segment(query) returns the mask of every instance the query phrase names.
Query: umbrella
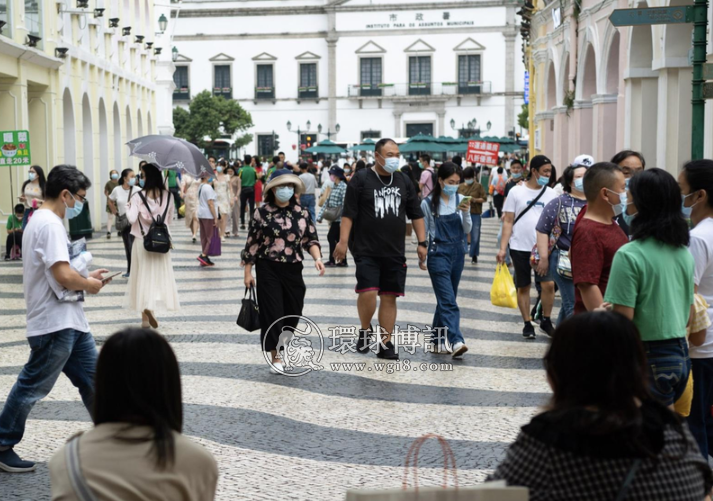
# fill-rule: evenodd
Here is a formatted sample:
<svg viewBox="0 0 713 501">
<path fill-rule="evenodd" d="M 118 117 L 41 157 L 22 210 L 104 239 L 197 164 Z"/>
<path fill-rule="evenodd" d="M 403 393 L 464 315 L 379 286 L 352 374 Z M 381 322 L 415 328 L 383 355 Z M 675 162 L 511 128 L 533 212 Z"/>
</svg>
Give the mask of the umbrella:
<svg viewBox="0 0 713 501">
<path fill-rule="evenodd" d="M 304 150 L 304 152 L 309 153 L 337 154 L 346 153 L 346 150 L 334 143 L 329 140 L 325 140 L 320 142 L 315 146 Z"/>
<path fill-rule="evenodd" d="M 424 152 L 439 153 L 448 151 L 448 147 L 443 144 L 439 144 L 436 139 L 432 136 L 420 133 L 408 139 L 407 143 L 399 146 L 400 153 L 407 153 Z"/>
<path fill-rule="evenodd" d="M 205 157 L 195 145 L 180 138 L 164 135 L 148 135 L 126 142 L 132 152 L 129 154 L 156 165 L 162 170 L 171 170 L 187 173 L 195 178 L 213 176 L 213 170 Z"/>
<path fill-rule="evenodd" d="M 376 142 L 369 138 L 367 138 L 361 144 L 353 146 L 349 149 L 352 151 L 366 151 L 371 152 L 375 151 L 375 146 Z"/>
</svg>

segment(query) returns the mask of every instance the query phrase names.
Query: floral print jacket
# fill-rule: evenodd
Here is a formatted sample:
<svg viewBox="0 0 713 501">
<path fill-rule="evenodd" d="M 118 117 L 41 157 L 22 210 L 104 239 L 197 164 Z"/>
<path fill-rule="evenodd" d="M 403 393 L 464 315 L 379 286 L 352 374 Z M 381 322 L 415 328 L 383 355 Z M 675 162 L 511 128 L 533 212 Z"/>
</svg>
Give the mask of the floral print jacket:
<svg viewBox="0 0 713 501">
<path fill-rule="evenodd" d="M 311 247 L 316 245 L 321 249 L 316 228 L 307 210 L 296 204 L 291 203 L 283 209 L 267 202 L 261 207 L 256 209 L 250 225 L 245 249 L 242 253 L 242 264 L 255 264 L 257 259 L 264 259 L 277 262 L 288 263 L 298 263 L 303 261 L 303 249 L 308 251 Z"/>
</svg>

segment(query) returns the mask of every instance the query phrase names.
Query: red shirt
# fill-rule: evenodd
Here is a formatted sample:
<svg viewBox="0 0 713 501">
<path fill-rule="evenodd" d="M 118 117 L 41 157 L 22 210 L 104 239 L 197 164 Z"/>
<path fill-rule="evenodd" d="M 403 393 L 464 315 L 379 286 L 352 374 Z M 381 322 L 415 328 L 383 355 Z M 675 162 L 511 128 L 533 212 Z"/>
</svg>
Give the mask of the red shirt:
<svg viewBox="0 0 713 501">
<path fill-rule="evenodd" d="M 575 288 L 575 314 L 587 312 L 577 285 L 581 283 L 598 285 L 603 297 L 605 293 L 614 256 L 618 249 L 629 241 L 625 233 L 616 223 L 604 224 L 583 217 L 575 226 L 570 251 L 570 257 L 573 275 L 573 280 Z"/>
</svg>

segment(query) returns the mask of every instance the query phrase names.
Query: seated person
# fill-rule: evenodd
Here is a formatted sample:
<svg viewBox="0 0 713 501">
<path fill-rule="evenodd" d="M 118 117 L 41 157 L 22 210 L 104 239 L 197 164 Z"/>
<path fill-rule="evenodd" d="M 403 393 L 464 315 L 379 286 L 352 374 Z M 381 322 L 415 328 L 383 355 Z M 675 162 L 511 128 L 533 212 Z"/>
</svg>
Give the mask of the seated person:
<svg viewBox="0 0 713 501">
<path fill-rule="evenodd" d="M 22 243 L 22 237 L 23 233 L 22 228 L 22 222 L 24 214 L 24 204 L 17 204 L 14 208 L 14 213 L 9 216 L 6 227 L 7 232 L 5 261 L 10 260 L 13 249 L 16 245 L 21 253 Z"/>
</svg>

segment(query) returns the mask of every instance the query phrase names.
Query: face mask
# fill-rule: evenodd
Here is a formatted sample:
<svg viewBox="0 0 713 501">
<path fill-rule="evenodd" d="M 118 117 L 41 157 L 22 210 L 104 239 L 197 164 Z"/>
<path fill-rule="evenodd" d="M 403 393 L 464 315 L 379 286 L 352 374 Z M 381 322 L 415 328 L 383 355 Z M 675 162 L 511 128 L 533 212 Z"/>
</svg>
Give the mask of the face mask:
<svg viewBox="0 0 713 501">
<path fill-rule="evenodd" d="M 443 186 L 443 192 L 448 195 L 451 196 L 457 193 L 458 187 L 457 185 L 451 185 L 447 184 Z"/>
<path fill-rule="evenodd" d="M 145 180 L 143 178 L 139 180 L 139 186 L 143 188 L 145 184 Z"/>
<path fill-rule="evenodd" d="M 392 158 L 386 158 L 385 161 L 384 168 L 388 173 L 392 174 L 398 170 L 399 166 L 399 159 L 395 157 L 390 157 Z"/>
<path fill-rule="evenodd" d="M 212 183 L 214 180 L 213 176 L 212 178 L 211 176 L 208 180 L 208 183 Z"/>
<path fill-rule="evenodd" d="M 344 169 L 344 173 L 347 174 L 348 174 L 352 171 L 349 169 Z"/>
<path fill-rule="evenodd" d="M 68 219 L 72 219 L 76 217 L 81 213 L 83 209 L 84 203 L 75 199 L 74 207 L 70 207 L 64 202 L 66 208 L 65 215 Z"/>
<path fill-rule="evenodd" d="M 514 179 L 520 179 L 522 177 L 522 173 L 520 172 L 516 173 L 511 173 L 511 177 Z"/>
<path fill-rule="evenodd" d="M 128 180 L 128 184 L 131 188 L 131 186 L 135 186 L 136 182 L 136 178 L 134 177 L 135 178 L 131 178 Z"/>
<path fill-rule="evenodd" d="M 619 204 L 610 204 L 614 212 L 614 218 L 626 212 L 626 208 L 628 204 L 628 197 L 626 192 L 618 194 L 612 190 L 606 190 L 619 195 L 620 200 Z"/>
<path fill-rule="evenodd" d="M 217 171 L 218 173 L 222 173 L 223 172 L 223 168 L 221 167 L 217 167 Z"/>
<path fill-rule="evenodd" d="M 682 202 L 681 211 L 685 219 L 690 219 L 690 216 L 691 218 L 693 208 L 698 202 L 694 203 L 692 206 L 688 207 L 684 206 L 685 202 L 686 198 L 687 198 L 693 194 L 694 193 L 692 193 L 682 197 Z"/>
<path fill-rule="evenodd" d="M 638 213 L 638 212 L 632 215 L 627 214 L 625 209 L 622 215 L 623 219 L 627 226 L 631 226 L 632 223 L 635 217 Z"/>
<path fill-rule="evenodd" d="M 275 189 L 275 194 L 276 198 L 281 202 L 287 202 L 293 197 L 294 193 L 294 188 L 290 186 L 281 186 Z"/>
<path fill-rule="evenodd" d="M 548 185 L 550 180 L 550 178 L 546 176 L 539 176 L 537 180 L 538 185 L 543 187 Z"/>
<path fill-rule="evenodd" d="M 117 180 L 119 177 L 119 175 L 115 173 L 110 175 L 112 180 Z"/>
<path fill-rule="evenodd" d="M 29 179 L 30 181 L 34 181 L 35 180 L 37 176 L 36 175 L 34 172 L 30 172 L 29 175 Z"/>
<path fill-rule="evenodd" d="M 574 180 L 574 186 L 577 191 L 583 192 L 583 178 L 579 178 Z"/>
<path fill-rule="evenodd" d="M 468 185 L 472 185 L 474 183 L 474 179 L 466 179 L 465 182 Z"/>
<path fill-rule="evenodd" d="M 336 177 L 334 176 L 330 176 L 330 181 L 333 183 L 337 182 L 336 181 Z"/>
<path fill-rule="evenodd" d="M 630 179 L 631 178 L 627 178 L 625 181 L 625 188 L 628 190 L 629 189 Z"/>
</svg>

